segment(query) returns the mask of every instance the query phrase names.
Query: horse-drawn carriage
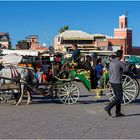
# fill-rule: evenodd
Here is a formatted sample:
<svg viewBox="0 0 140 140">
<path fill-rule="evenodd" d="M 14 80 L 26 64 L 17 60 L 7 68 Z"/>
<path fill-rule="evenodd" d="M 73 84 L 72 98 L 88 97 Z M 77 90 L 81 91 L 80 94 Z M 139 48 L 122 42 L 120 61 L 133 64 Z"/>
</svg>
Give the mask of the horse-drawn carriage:
<svg viewBox="0 0 140 140">
<path fill-rule="evenodd" d="M 68 72 L 69 74 L 70 75 L 66 78 L 62 78 L 55 76 L 54 77 L 52 82 L 46 83 L 38 83 L 37 85 L 33 70 L 29 68 L 25 67 L 23 68 L 16 66 L 12 67 L 17 70 L 21 78 L 17 80 L 15 77 L 5 77 L 1 75 L 1 81 L 2 79 L 7 80 L 11 81 L 10 80 L 19 85 L 19 91 L 20 95 L 17 101 L 17 105 L 21 102 L 24 93 L 27 93 L 28 97 L 28 102 L 26 103 L 30 103 L 31 96 L 31 93 L 40 94 L 44 96 L 48 96 L 48 95 L 53 99 L 59 99 L 62 103 L 67 104 L 72 104 L 76 103 L 80 96 L 80 91 L 75 81 L 76 78 L 78 78 L 88 90 L 93 92 L 96 93 L 96 98 L 100 98 L 102 96 L 99 94 L 105 93 L 110 101 L 112 101 L 115 97 L 112 89 L 108 81 L 109 76 L 108 75 L 108 71 L 106 70 L 103 71 L 102 81 L 102 86 L 98 87 L 99 86 L 95 86 L 97 82 L 94 78 L 90 70 L 85 69 L 77 67 L 78 68 L 74 67 L 78 65 L 73 62 L 72 61 L 71 66 L 71 67 Z M 136 99 L 139 94 L 139 85 L 136 79 L 135 79 L 128 75 L 123 75 L 122 84 L 123 82 L 123 99 L 122 104 L 127 104 L 131 102 Z M 12 96 L 11 96 L 13 92 L 11 92 L 13 89 L 8 92 L 8 94 L 1 88 L 0 92 L 1 100 L 4 100 L 11 99 Z M 5 85 L 4 81 L 3 83 L 2 81 L 2 85 Z M 23 69 L 19 72 L 18 69 Z M 9 72 L 10 70 L 11 72 L 11 66 L 10 68 Z M 2 69 L 5 70 L 5 69 L 6 68 Z"/>
<path fill-rule="evenodd" d="M 108 81 L 108 73 L 105 72 L 103 76 L 103 83 L 102 87 L 100 87 L 92 88 L 92 81 L 90 78 L 90 72 L 84 69 L 78 69 L 76 70 L 70 70 L 70 74 L 68 79 L 64 80 L 65 84 L 64 82 L 59 88 L 58 96 L 61 101 L 62 102 L 66 104 L 73 104 L 78 100 L 80 92 L 79 93 L 79 89 L 75 84 L 74 79 L 78 77 L 83 84 L 86 88 L 87 90 L 92 92 L 96 94 L 95 98 L 96 98 L 100 99 L 103 93 L 105 93 L 110 101 L 114 101 L 112 100 L 116 97 L 115 96 L 113 92 L 113 88 L 112 90 L 111 86 Z M 122 104 L 127 104 L 131 102 L 136 99 L 139 94 L 139 84 L 137 80 L 132 78 L 128 75 L 123 75 L 123 81 L 122 79 L 123 85 L 123 97 Z M 62 81 L 62 79 L 59 79 L 57 80 Z"/>
</svg>

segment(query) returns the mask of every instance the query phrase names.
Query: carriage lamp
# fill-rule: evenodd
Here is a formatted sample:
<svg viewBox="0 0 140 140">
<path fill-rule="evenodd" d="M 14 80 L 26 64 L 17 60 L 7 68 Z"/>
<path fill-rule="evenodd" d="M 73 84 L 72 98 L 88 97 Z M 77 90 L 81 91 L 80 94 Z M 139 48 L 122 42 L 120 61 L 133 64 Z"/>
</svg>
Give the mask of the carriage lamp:
<svg viewBox="0 0 140 140">
<path fill-rule="evenodd" d="M 50 62 L 54 62 L 54 55 L 52 53 L 50 56 Z"/>
<path fill-rule="evenodd" d="M 50 54 L 50 60 L 52 67 L 52 73 L 54 73 L 54 68 L 53 64 L 54 60 L 54 54 Z"/>
</svg>

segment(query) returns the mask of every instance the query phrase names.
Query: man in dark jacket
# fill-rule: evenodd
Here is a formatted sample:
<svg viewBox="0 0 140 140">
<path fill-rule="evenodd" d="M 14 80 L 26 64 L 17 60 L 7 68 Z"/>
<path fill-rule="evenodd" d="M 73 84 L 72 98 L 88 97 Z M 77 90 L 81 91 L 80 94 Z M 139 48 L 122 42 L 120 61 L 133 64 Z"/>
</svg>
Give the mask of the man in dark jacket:
<svg viewBox="0 0 140 140">
<path fill-rule="evenodd" d="M 105 110 L 108 114 L 109 115 L 111 116 L 111 110 L 115 105 L 116 107 L 116 117 L 120 117 L 125 115 L 121 113 L 121 102 L 123 94 L 122 84 L 121 80 L 122 82 L 122 74 L 127 71 L 128 71 L 128 67 L 121 61 L 120 61 L 122 57 L 123 52 L 122 50 L 118 50 L 116 53 L 116 58 L 112 60 L 112 62 L 110 64 L 109 70 L 110 78 L 109 80 L 113 89 L 115 95 L 115 99 L 111 102 L 110 103 L 109 105 L 105 107 Z"/>
<path fill-rule="evenodd" d="M 72 53 L 72 57 L 69 59 L 75 61 L 73 62 L 78 62 L 80 54 L 80 50 L 78 49 L 76 44 L 73 44 L 72 47 L 73 52 Z"/>
<path fill-rule="evenodd" d="M 65 68 L 67 67 L 68 63 L 72 61 L 77 62 L 79 61 L 80 54 L 80 50 L 77 48 L 77 44 L 73 44 L 72 47 L 73 53 L 72 51 L 72 56 L 66 60 L 66 61 L 63 65 L 60 70 L 59 75 L 64 72 Z"/>
</svg>

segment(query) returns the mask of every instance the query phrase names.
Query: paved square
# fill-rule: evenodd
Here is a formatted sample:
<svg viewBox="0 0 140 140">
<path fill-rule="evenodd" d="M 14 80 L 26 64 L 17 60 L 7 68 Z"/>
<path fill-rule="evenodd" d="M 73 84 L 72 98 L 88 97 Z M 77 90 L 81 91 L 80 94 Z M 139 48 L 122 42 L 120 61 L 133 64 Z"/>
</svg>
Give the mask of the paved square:
<svg viewBox="0 0 140 140">
<path fill-rule="evenodd" d="M 128 116 L 120 118 L 112 118 L 108 116 L 104 110 L 105 105 L 109 102 L 104 95 L 100 100 L 94 100 L 95 93 L 90 93 L 85 89 L 81 83 L 78 83 L 81 91 L 81 96 L 79 102 L 73 105 L 65 105 L 60 103 L 56 103 L 46 98 L 41 97 L 39 98 L 34 97 L 33 104 L 29 105 L 14 106 L 7 104 L 0 104 L 0 139 L 13 139 L 17 138 L 18 139 L 56 139 L 86 139 L 90 138 L 103 139 L 115 139 L 113 138 L 119 139 L 140 138 L 139 133 L 140 135 L 140 97 L 132 103 L 128 105 L 122 107 L 122 112 Z M 112 114 L 115 115 L 113 111 L 113 109 Z"/>
</svg>

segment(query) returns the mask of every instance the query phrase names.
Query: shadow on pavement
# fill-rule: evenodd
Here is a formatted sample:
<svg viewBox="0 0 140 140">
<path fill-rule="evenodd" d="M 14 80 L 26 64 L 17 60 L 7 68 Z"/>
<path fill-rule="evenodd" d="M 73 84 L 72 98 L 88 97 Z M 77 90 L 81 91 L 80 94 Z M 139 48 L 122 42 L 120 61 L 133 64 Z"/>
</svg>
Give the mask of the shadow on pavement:
<svg viewBox="0 0 140 140">
<path fill-rule="evenodd" d="M 30 104 L 49 104 L 53 103 L 54 104 L 63 104 L 60 100 L 56 98 L 57 99 L 52 99 L 51 97 L 47 96 L 33 96 L 32 99 L 32 103 Z M 86 104 L 105 103 L 105 104 L 109 102 L 109 100 L 105 99 L 96 99 L 98 100 L 94 99 L 84 99 L 83 97 L 93 96 L 94 95 L 81 95 L 80 98 L 75 104 L 72 105 Z M 27 100 L 27 98 L 23 98 L 26 100 Z M 82 96 L 82 99 L 81 97 Z"/>
<path fill-rule="evenodd" d="M 54 99 L 53 99 L 49 96 L 43 96 L 35 95 L 33 96 L 32 97 L 32 101 L 34 101 L 30 104 L 46 104 L 50 103 L 48 104 L 52 103 L 59 104 L 64 104 L 62 103 L 61 102 L 58 98 Z M 79 100 L 74 104 L 90 104 L 101 103 L 105 103 L 109 101 L 110 100 L 104 99 L 97 99 L 97 100 L 93 98 L 94 99 L 90 98 L 92 99 L 85 99 L 89 97 L 93 97 L 96 95 L 80 95 L 80 96 Z M 27 96 L 25 99 L 27 100 Z"/>
<path fill-rule="evenodd" d="M 100 100 L 102 99 L 98 100 L 96 100 L 92 99 L 94 100 L 90 99 L 92 100 L 88 100 L 80 101 L 81 100 L 77 101 L 79 104 L 89 104 L 102 103 L 106 103 L 110 101 L 105 99 Z"/>
<path fill-rule="evenodd" d="M 124 116 L 124 117 L 133 116 L 140 116 L 140 113 L 135 113 L 137 114 L 129 114 Z"/>
<path fill-rule="evenodd" d="M 96 95 L 81 95 L 78 97 L 82 98 L 80 97 L 87 97 L 94 96 Z"/>
<path fill-rule="evenodd" d="M 134 99 L 136 100 L 132 101 L 132 104 L 140 104 L 140 99 Z"/>
</svg>

